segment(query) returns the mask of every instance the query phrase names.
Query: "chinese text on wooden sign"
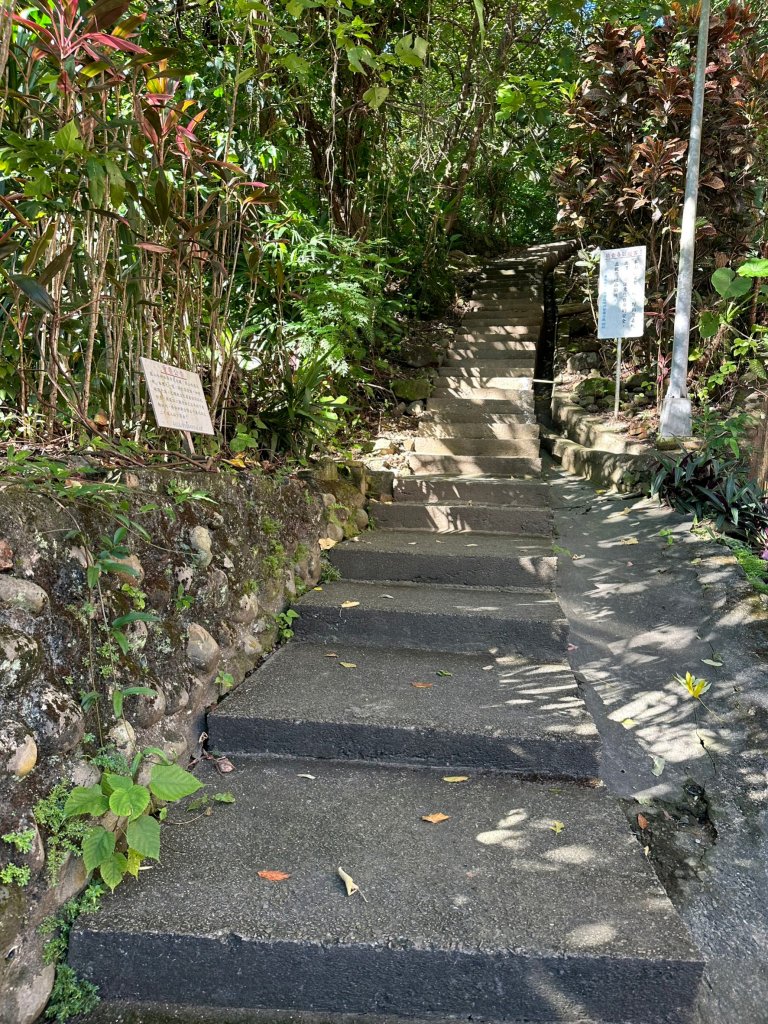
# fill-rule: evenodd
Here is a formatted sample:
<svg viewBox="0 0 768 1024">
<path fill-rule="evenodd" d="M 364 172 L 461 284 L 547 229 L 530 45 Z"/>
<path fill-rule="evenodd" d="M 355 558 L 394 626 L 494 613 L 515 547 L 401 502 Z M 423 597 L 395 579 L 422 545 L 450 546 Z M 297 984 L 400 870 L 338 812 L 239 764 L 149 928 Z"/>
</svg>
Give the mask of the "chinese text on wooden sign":
<svg viewBox="0 0 768 1024">
<path fill-rule="evenodd" d="M 642 337 L 644 329 L 646 246 L 639 246 L 618 249 L 604 250 L 600 254 L 598 339 Z"/>
<path fill-rule="evenodd" d="M 150 397 L 158 426 L 188 432 L 207 434 L 215 434 L 199 376 L 195 373 L 142 357 L 141 361 L 145 375 Z"/>
</svg>

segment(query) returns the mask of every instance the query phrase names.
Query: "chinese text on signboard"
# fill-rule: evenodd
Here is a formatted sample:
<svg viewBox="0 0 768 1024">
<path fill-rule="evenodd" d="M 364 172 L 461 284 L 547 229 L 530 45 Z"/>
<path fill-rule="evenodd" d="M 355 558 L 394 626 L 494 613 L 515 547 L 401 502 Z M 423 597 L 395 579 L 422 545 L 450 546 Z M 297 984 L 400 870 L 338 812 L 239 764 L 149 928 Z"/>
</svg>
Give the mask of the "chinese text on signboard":
<svg viewBox="0 0 768 1024">
<path fill-rule="evenodd" d="M 142 357 L 142 362 L 150 397 L 158 426 L 188 432 L 208 434 L 212 435 L 214 431 L 199 375 L 195 373 Z"/>
<path fill-rule="evenodd" d="M 624 248 L 601 251 L 600 264 L 598 310 L 598 339 L 642 337 L 644 330 L 646 246 Z"/>
</svg>

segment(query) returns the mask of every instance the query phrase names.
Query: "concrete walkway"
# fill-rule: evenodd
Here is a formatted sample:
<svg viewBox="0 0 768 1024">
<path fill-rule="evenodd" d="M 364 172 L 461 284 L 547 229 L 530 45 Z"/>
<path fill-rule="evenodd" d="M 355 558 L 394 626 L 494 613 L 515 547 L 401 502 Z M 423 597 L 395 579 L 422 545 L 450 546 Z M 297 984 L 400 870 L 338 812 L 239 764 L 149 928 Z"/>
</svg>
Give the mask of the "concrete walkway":
<svg viewBox="0 0 768 1024">
<path fill-rule="evenodd" d="M 309 593 L 300 601 L 295 637 L 209 717 L 211 746 L 232 756 L 239 769 L 226 780 L 237 801 L 225 811 L 165 836 L 163 864 L 106 902 L 100 915 L 81 919 L 72 937 L 71 962 L 113 1001 L 190 1004 L 213 1020 L 259 1008 L 336 1020 L 343 1014 L 509 1021 L 675 1024 L 692 1019 L 703 963 L 628 825 L 624 810 L 602 784 L 597 730 L 568 663 L 568 622 L 554 591 L 551 490 L 543 486 L 531 386 L 542 319 L 542 275 L 551 251 L 533 250 L 525 257 L 496 264 L 484 274 L 429 407 L 411 462 L 416 475 L 397 482 L 394 503 L 373 509 L 378 530 L 331 553 L 344 578 Z M 349 873 L 363 892 L 347 896 L 337 868 Z M 276 884 L 257 876 L 265 868 L 291 876 Z"/>
</svg>

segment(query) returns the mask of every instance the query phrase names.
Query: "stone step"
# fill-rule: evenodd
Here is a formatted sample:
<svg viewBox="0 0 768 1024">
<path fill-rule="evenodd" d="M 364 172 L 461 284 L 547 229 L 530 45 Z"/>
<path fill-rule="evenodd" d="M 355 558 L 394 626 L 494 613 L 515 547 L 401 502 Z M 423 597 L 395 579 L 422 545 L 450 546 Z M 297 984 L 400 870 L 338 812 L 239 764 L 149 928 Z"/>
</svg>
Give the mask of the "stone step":
<svg viewBox="0 0 768 1024">
<path fill-rule="evenodd" d="M 503 480 L 488 478 L 464 478 L 460 476 L 398 476 L 394 482 L 394 501 L 441 503 L 454 501 L 463 502 L 472 502 L 491 505 L 509 505 L 521 508 L 526 507 L 542 508 L 548 506 L 550 493 L 548 485 L 538 481 Z"/>
<path fill-rule="evenodd" d="M 541 291 L 521 290 L 515 290 L 508 286 L 500 284 L 487 283 L 476 288 L 473 292 L 470 303 L 475 302 L 482 304 L 499 301 L 504 308 L 509 308 L 534 305 L 543 307 L 543 300 Z"/>
<path fill-rule="evenodd" d="M 511 376 L 532 376 L 534 372 L 535 358 L 532 354 L 521 354 L 521 358 L 510 360 L 511 359 L 500 360 L 470 359 L 447 366 L 440 367 L 438 371 L 438 377 L 456 377 L 462 379 L 480 378 L 489 379 Z"/>
<path fill-rule="evenodd" d="M 492 477 L 525 479 L 539 476 L 541 472 L 541 458 L 494 457 L 486 456 L 481 457 L 449 456 L 410 453 L 408 457 L 408 466 L 415 473 L 429 474 Z"/>
<path fill-rule="evenodd" d="M 532 333 L 532 340 L 538 340 L 543 322 L 543 316 L 542 312 L 523 313 L 519 311 L 500 309 L 496 311 L 472 310 L 467 311 L 460 322 L 464 327 L 481 328 L 485 326 L 525 326 Z"/>
<path fill-rule="evenodd" d="M 459 533 L 425 534 L 415 537 L 412 530 L 384 528 L 365 532 L 353 541 L 338 545 L 326 554 L 344 579 L 392 581 L 497 588 L 552 589 L 557 561 L 550 544 L 538 538 L 489 536 L 479 533 L 469 538 Z"/>
<path fill-rule="evenodd" d="M 511 1021 L 620 1021 L 630 1024 L 683 1024 L 690 1019 L 704 965 L 627 826 L 625 816 L 603 790 L 567 783 L 549 786 L 498 775 L 471 774 L 467 783 L 445 784 L 441 770 L 283 759 L 245 761 L 225 779 L 235 803 L 163 831 L 163 861 L 102 900 L 100 912 L 79 917 L 71 936 L 70 965 L 98 987 L 104 1001 L 135 1000 L 145 1005 L 143 1021 L 152 1019 L 152 1004 L 187 1003 L 225 1020 L 229 1008 L 305 1011 L 342 1021 L 336 1014 L 382 1014 L 388 1021 L 421 1015 Z M 213 767 L 203 763 L 196 772 L 212 792 L 224 785 Z M 348 898 L 336 869 L 341 865 L 363 891 Z M 279 870 L 290 876 L 278 884 L 258 877 L 261 870 Z M 422 816 L 438 812 L 448 816 L 439 826 L 422 821 Z"/>
<path fill-rule="evenodd" d="M 548 538 L 552 537 L 552 513 L 550 508 L 522 508 L 454 502 L 446 503 L 394 503 L 373 503 L 369 510 L 377 529 L 413 530 L 443 533 L 475 533 Z"/>
<path fill-rule="evenodd" d="M 425 764 L 512 772 L 529 776 L 591 781 L 599 776 L 599 737 L 567 664 L 544 665 L 517 657 L 440 654 L 401 650 L 391 651 L 355 646 L 330 647 L 302 643 L 281 648 L 207 718 L 210 748 L 235 757 L 270 754 L 326 759 Z M 413 682 L 427 682 L 430 686 L 414 687 Z M 436 676 L 438 670 L 451 675 Z"/>
<path fill-rule="evenodd" d="M 448 418 L 435 419 L 427 415 L 421 418 L 419 426 L 419 435 L 423 437 L 442 438 L 495 438 L 503 440 L 530 438 L 539 439 L 539 428 L 537 424 L 526 423 L 517 418 L 508 417 L 509 422 L 499 422 L 491 419 L 487 422 L 452 421 Z"/>
<path fill-rule="evenodd" d="M 542 302 L 534 298 L 498 298 L 476 295 L 466 301 L 464 309 L 464 315 L 470 315 L 474 313 L 481 315 L 495 315 L 501 312 L 505 312 L 511 317 L 521 317 L 524 323 L 528 317 L 537 322 L 543 318 L 544 312 L 544 306 Z"/>
<path fill-rule="evenodd" d="M 503 360 L 514 361 L 520 359 L 535 359 L 536 345 L 532 342 L 514 343 L 510 344 L 505 340 L 498 340 L 494 339 L 481 342 L 457 342 L 447 352 L 447 363 L 460 363 L 470 360 L 481 359 L 485 361 L 496 360 Z"/>
<path fill-rule="evenodd" d="M 456 335 L 456 339 L 467 338 L 472 341 L 476 335 L 479 340 L 486 338 L 498 336 L 523 339 L 538 340 L 541 328 L 537 325 L 522 325 L 511 323 L 483 324 L 472 321 L 463 320 L 460 324 Z"/>
<path fill-rule="evenodd" d="M 563 661 L 567 639 L 567 623 L 557 601 L 549 594 L 531 590 L 497 591 L 445 586 L 433 587 L 414 584 L 388 583 L 385 588 L 379 583 L 343 581 L 324 585 L 322 592 L 310 591 L 298 603 L 299 618 L 293 624 L 297 640 L 417 650 L 465 653 L 494 650 L 504 654 L 514 653 L 547 661 Z"/>
<path fill-rule="evenodd" d="M 533 410 L 521 409 L 510 412 L 498 412 L 488 411 L 482 406 L 477 406 L 470 403 L 457 403 L 457 407 L 444 410 L 435 410 L 430 407 L 419 419 L 420 427 L 432 423 L 452 426 L 462 423 L 488 425 L 518 425 L 538 428 Z M 493 406 L 493 402 L 488 405 Z"/>
<path fill-rule="evenodd" d="M 496 456 L 526 456 L 534 458 L 539 456 L 539 442 L 537 437 L 519 438 L 511 440 L 501 440 L 494 438 L 468 438 L 464 437 L 452 438 L 440 438 L 417 436 L 414 441 L 416 454 L 458 455 L 481 456 L 485 455 Z"/>
<path fill-rule="evenodd" d="M 454 418 L 457 414 L 468 418 L 483 417 L 489 415 L 515 415 L 534 416 L 534 400 L 532 391 L 518 391 L 514 392 L 505 392 L 502 398 L 476 398 L 470 393 L 441 397 L 439 393 L 428 400 L 427 409 L 429 413 L 449 414 Z"/>
<path fill-rule="evenodd" d="M 516 376 L 479 377 L 470 380 L 459 376 L 438 376 L 435 381 L 434 392 L 440 397 L 446 394 L 469 395 L 479 398 L 490 398 L 503 397 L 505 391 L 531 391 L 533 371 L 529 371 L 527 375 L 522 371 Z"/>
</svg>

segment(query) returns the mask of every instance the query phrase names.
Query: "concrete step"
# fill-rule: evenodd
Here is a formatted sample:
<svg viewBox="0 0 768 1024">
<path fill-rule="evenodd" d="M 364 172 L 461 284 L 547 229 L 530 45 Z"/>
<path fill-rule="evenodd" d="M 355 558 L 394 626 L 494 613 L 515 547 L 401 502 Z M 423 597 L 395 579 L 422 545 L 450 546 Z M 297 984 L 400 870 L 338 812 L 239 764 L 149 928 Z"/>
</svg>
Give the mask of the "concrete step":
<svg viewBox="0 0 768 1024">
<path fill-rule="evenodd" d="M 543 321 L 543 313 L 539 312 L 526 313 L 521 311 L 500 309 L 496 311 L 472 310 L 467 311 L 462 318 L 461 324 L 475 328 L 481 328 L 485 326 L 507 326 L 514 325 L 527 327 L 537 341 Z"/>
<path fill-rule="evenodd" d="M 409 468 L 415 473 L 447 475 L 460 475 L 471 477 L 531 478 L 540 476 L 541 470 L 541 458 L 447 456 L 411 453 L 408 457 Z"/>
<path fill-rule="evenodd" d="M 487 337 L 499 336 L 537 341 L 540 335 L 540 325 L 522 325 L 514 323 L 494 323 L 484 324 L 470 320 L 461 320 L 456 336 L 457 339 L 466 338 L 473 341 L 477 335 L 477 340 L 483 340 Z"/>
<path fill-rule="evenodd" d="M 542 508 L 548 506 L 550 493 L 548 485 L 542 482 L 532 481 L 501 480 L 489 478 L 465 478 L 458 476 L 399 476 L 394 481 L 394 501 L 415 501 L 444 503 L 453 501 L 481 503 L 491 505 L 509 505 L 521 508 L 526 507 Z"/>
<path fill-rule="evenodd" d="M 481 342 L 456 342 L 447 352 L 447 363 L 461 363 L 468 360 L 481 359 L 485 361 L 500 360 L 535 359 L 536 347 L 535 342 L 515 342 L 509 343 L 504 339 L 499 340 L 495 339 Z"/>
<path fill-rule="evenodd" d="M 415 537 L 412 530 L 384 528 L 364 533 L 353 541 L 338 545 L 328 552 L 328 558 L 345 579 L 392 581 L 497 588 L 552 589 L 556 570 L 556 558 L 549 543 L 537 538 L 520 537 L 512 539 L 508 536 L 498 537 L 476 533 L 470 538 L 460 533 L 426 534 Z"/>
<path fill-rule="evenodd" d="M 499 301 L 504 308 L 535 305 L 543 307 L 543 299 L 541 291 L 531 290 L 517 290 L 502 284 L 486 283 L 474 289 L 470 303 L 475 302 L 482 304 Z"/>
<path fill-rule="evenodd" d="M 517 438 L 510 440 L 501 440 L 494 438 L 468 438 L 464 437 L 452 438 L 439 438 L 416 436 L 414 452 L 420 454 L 489 456 L 525 456 L 535 458 L 539 456 L 539 442 L 537 437 Z"/>
<path fill-rule="evenodd" d="M 472 379 L 463 378 L 459 376 L 438 376 L 435 381 L 434 392 L 440 397 L 446 394 L 465 395 L 469 394 L 478 398 L 492 398 L 503 397 L 505 391 L 531 391 L 533 371 L 529 371 L 527 375 L 522 371 L 516 376 L 479 377 Z"/>
<path fill-rule="evenodd" d="M 423 437 L 444 438 L 496 438 L 502 440 L 530 438 L 536 439 L 538 445 L 539 429 L 538 424 L 526 423 L 514 417 L 507 417 L 508 422 L 495 421 L 491 418 L 484 422 L 453 421 L 449 418 L 435 419 L 427 415 L 421 418 L 419 428 L 419 435 Z"/>
<path fill-rule="evenodd" d="M 468 782 L 451 786 L 441 780 L 445 771 L 284 759 L 244 761 L 225 781 L 236 802 L 163 833 L 163 861 L 103 899 L 99 913 L 80 916 L 71 934 L 70 964 L 78 973 L 97 985 L 104 1000 L 139 1000 L 152 1016 L 152 1003 L 180 1002 L 208 1008 L 226 1020 L 228 1007 L 307 1011 L 322 1015 L 379 1013 L 390 1020 L 421 1015 L 511 1021 L 620 1021 L 632 1024 L 685 1024 L 696 1000 L 703 964 L 615 804 L 603 790 L 566 783 L 548 786 L 496 775 L 471 775 Z M 196 771 L 212 792 L 222 788 L 222 778 L 204 763 Z M 364 893 L 347 897 L 336 869 L 342 865 Z M 278 884 L 258 877 L 260 870 L 282 870 L 290 877 Z M 448 816 L 439 826 L 426 823 L 421 816 L 437 812 Z"/>
<path fill-rule="evenodd" d="M 486 655 L 439 655 L 416 651 L 391 651 L 355 646 L 330 647 L 302 643 L 282 648 L 213 712 L 207 721 L 211 748 L 223 753 L 240 756 L 273 754 L 330 759 L 459 766 L 589 782 L 599 775 L 599 737 L 567 664 L 544 665 L 514 656 L 497 658 Z M 430 686 L 414 687 L 413 682 L 428 682 Z M 451 674 L 437 677 L 437 670 Z"/>
<path fill-rule="evenodd" d="M 456 502 L 446 503 L 373 503 L 369 510 L 378 529 L 415 530 L 442 533 L 480 533 L 502 535 L 551 538 L 552 534 L 552 513 L 550 508 L 517 508 Z"/>
<path fill-rule="evenodd" d="M 469 359 L 462 362 L 438 368 L 438 377 L 479 378 L 491 379 L 499 377 L 516 376 L 532 376 L 534 372 L 535 358 L 533 354 L 522 354 L 520 358 L 512 360 L 508 359 L 502 360 Z"/>
<path fill-rule="evenodd" d="M 512 316 L 520 316 L 526 323 L 526 318 L 530 317 L 537 321 L 543 318 L 544 312 L 543 302 L 534 298 L 519 298 L 511 297 L 501 298 L 484 295 L 475 295 L 466 301 L 464 309 L 467 316 L 475 313 L 482 315 L 495 315 L 500 312 L 504 312 Z"/>
<path fill-rule="evenodd" d="M 488 412 L 481 406 L 463 403 L 466 407 L 461 406 L 443 411 L 439 410 L 428 409 L 419 419 L 420 426 L 432 424 L 455 426 L 462 423 L 484 425 L 506 425 L 510 426 L 519 425 L 539 429 L 533 410 L 523 409 L 507 412 Z"/>
<path fill-rule="evenodd" d="M 533 391 L 504 392 L 504 398 L 476 398 L 470 393 L 444 396 L 434 395 L 428 400 L 427 409 L 429 413 L 449 414 L 454 418 L 458 416 L 470 419 L 488 416 L 521 415 L 533 418 L 534 414 Z"/>
<path fill-rule="evenodd" d="M 343 581 L 324 585 L 322 592 L 310 591 L 296 604 L 300 617 L 294 621 L 296 639 L 301 641 L 464 653 L 494 650 L 504 654 L 514 653 L 548 662 L 563 660 L 567 641 L 567 624 L 559 605 L 550 595 L 539 591 L 494 591 L 446 586 L 436 587 L 398 583 L 387 584 L 386 589 L 379 583 Z"/>
</svg>

